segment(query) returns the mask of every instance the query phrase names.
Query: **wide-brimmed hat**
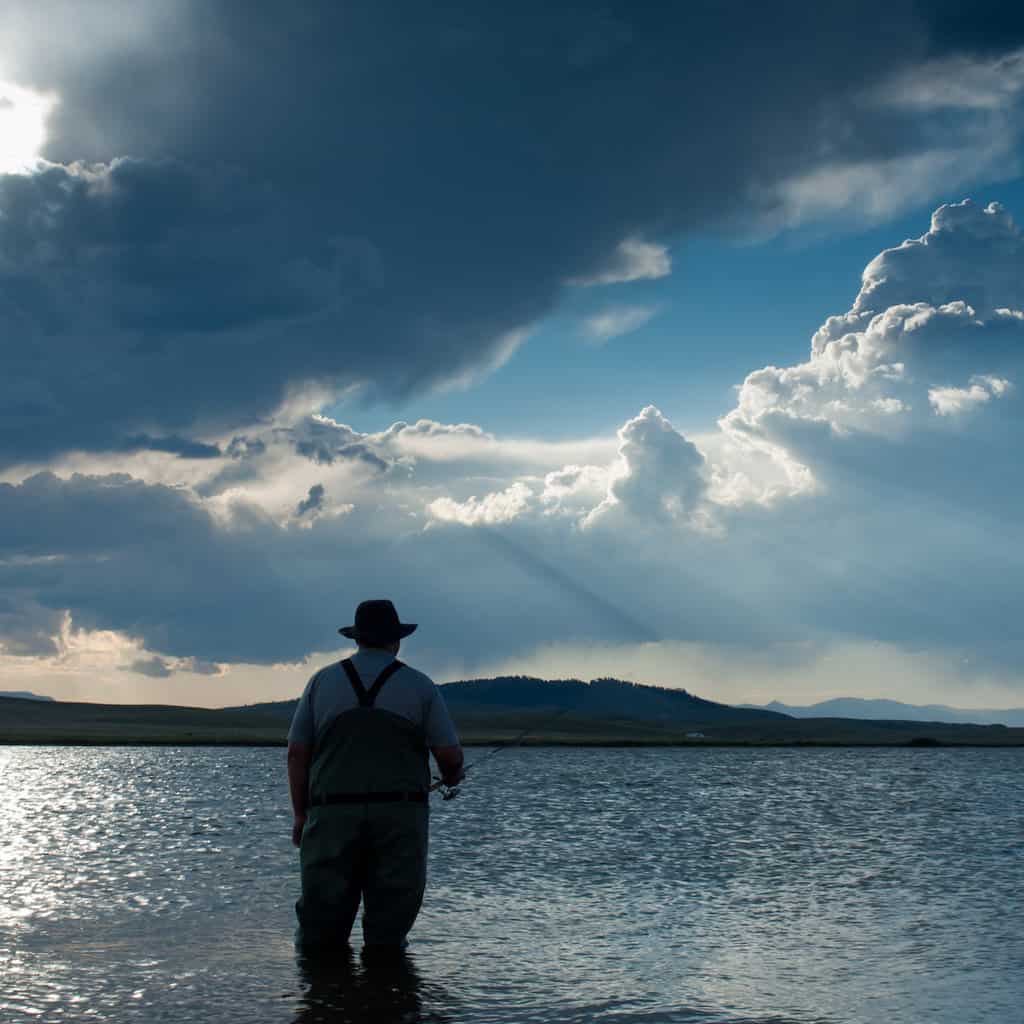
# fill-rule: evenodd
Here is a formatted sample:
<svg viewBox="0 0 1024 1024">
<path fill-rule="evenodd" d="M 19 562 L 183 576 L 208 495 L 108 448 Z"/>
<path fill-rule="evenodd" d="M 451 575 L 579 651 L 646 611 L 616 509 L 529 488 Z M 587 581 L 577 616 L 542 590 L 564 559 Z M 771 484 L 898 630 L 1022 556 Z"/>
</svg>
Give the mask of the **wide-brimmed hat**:
<svg viewBox="0 0 1024 1024">
<path fill-rule="evenodd" d="M 406 637 L 416 630 L 418 624 L 402 623 L 391 600 L 368 600 L 360 603 L 356 609 L 354 625 L 340 628 L 338 633 L 360 643 L 372 645 L 386 645 Z"/>
</svg>

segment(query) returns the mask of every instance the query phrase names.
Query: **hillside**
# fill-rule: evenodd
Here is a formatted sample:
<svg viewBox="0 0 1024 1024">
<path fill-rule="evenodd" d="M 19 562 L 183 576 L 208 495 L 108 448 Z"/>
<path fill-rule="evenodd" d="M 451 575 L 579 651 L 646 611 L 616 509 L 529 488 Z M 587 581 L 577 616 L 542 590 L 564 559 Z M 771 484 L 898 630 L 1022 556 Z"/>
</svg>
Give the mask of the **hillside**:
<svg viewBox="0 0 1024 1024">
<path fill-rule="evenodd" d="M 447 683 L 441 688 L 446 701 L 454 714 L 487 710 L 520 711 L 525 709 L 559 711 L 604 718 L 626 718 L 647 722 L 694 724 L 763 721 L 790 717 L 779 712 L 735 707 L 699 698 L 684 690 L 638 684 L 611 678 L 602 678 L 586 682 L 575 679 L 546 681 L 535 677 L 515 676 Z"/>
<path fill-rule="evenodd" d="M 575 679 L 550 681 L 528 676 L 510 676 L 454 682 L 440 685 L 440 689 L 454 718 L 513 713 L 567 713 L 603 719 L 624 719 L 638 722 L 687 725 L 715 722 L 744 722 L 783 719 L 790 716 L 771 710 L 739 708 L 699 698 L 684 690 L 644 685 L 610 678 L 597 679 L 587 682 Z M 226 709 L 235 712 L 291 717 L 296 704 L 294 700 Z"/>
<path fill-rule="evenodd" d="M 153 743 L 278 744 L 284 741 L 284 729 L 278 717 L 256 714 L 244 716 L 226 713 L 221 710 L 155 705 L 108 705 L 73 702 L 37 701 L 2 697 L 0 701 L 0 743 L 32 743 L 111 744 Z"/>
<path fill-rule="evenodd" d="M 866 721 L 840 717 L 793 718 L 779 712 L 735 707 L 704 700 L 682 691 L 604 679 L 586 683 L 579 680 L 546 681 L 529 677 L 507 677 L 447 684 L 442 688 L 465 744 L 499 743 L 632 745 L 663 744 L 810 745 L 1024 745 L 1024 728 L 903 721 Z M 150 705 L 137 706 L 37 701 L 0 697 L 0 743 L 283 745 L 295 701 L 276 702 L 237 708 L 211 709 Z"/>
</svg>

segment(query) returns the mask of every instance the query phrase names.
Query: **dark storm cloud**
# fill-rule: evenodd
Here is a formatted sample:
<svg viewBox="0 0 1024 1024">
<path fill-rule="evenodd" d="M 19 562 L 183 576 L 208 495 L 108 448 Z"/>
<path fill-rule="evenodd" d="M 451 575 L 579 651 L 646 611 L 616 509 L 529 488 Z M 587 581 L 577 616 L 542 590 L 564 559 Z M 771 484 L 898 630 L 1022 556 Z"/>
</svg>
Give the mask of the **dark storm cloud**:
<svg viewBox="0 0 1024 1024">
<path fill-rule="evenodd" d="M 279 434 L 290 438 L 296 453 L 320 465 L 331 465 L 339 461 L 360 461 L 379 472 L 386 472 L 390 464 L 374 451 L 366 435 L 356 432 L 352 428 L 325 418 L 307 417 L 294 427 L 280 429 Z"/>
<path fill-rule="evenodd" d="M 33 586 L 12 586 L 11 574 L 6 566 L 0 565 L 0 589 L 9 596 L 0 599 L 0 637 L 5 653 L 23 657 L 52 656 L 58 653 L 57 639 L 65 615 L 62 610 L 45 607 L 34 599 L 35 588 L 44 585 L 37 575 Z"/>
<path fill-rule="evenodd" d="M 182 458 L 199 459 L 218 458 L 223 454 L 218 446 L 176 436 L 156 438 L 143 434 L 125 439 L 119 450 L 126 452 L 142 451 L 147 450 L 175 454 Z"/>
<path fill-rule="evenodd" d="M 297 385 L 329 391 L 360 384 L 367 398 L 387 401 L 489 365 L 509 351 L 511 336 L 550 310 L 567 282 L 621 278 L 622 242 L 665 239 L 691 228 L 734 224 L 771 199 L 776 184 L 830 162 L 890 158 L 929 150 L 936 139 L 904 112 L 866 109 L 859 97 L 891 72 L 957 49 L 1011 48 L 1021 38 L 1019 18 L 958 16 L 952 33 L 934 8 L 914 4 L 608 4 L 599 11 L 555 5 L 302 4 L 220 2 L 135 6 L 115 25 L 109 11 L 82 5 L 13 3 L 0 20 L 7 37 L 6 72 L 25 84 L 59 93 L 46 156 L 58 161 L 127 159 L 107 167 L 54 168 L 31 178 L 6 178 L 0 187 L 0 304 L 4 317 L 0 463 L 77 447 L 108 449 L 137 434 L 203 436 L 264 418 Z"/>
<path fill-rule="evenodd" d="M 260 439 L 241 435 L 233 437 L 226 450 L 227 454 L 233 459 L 240 460 L 262 455 L 266 450 L 266 443 Z"/>
<path fill-rule="evenodd" d="M 150 658 L 136 659 L 124 670 L 138 673 L 153 678 L 167 678 L 173 675 L 173 670 L 164 659 L 155 656 Z"/>
<path fill-rule="evenodd" d="M 315 609 L 278 544 L 287 538 L 257 514 L 241 510 L 234 529 L 226 532 L 182 489 L 148 485 L 119 474 L 100 477 L 75 475 L 66 481 L 44 472 L 17 486 L 0 483 L 0 581 L 14 588 L 22 603 L 33 602 L 53 613 L 69 608 L 77 627 L 115 629 L 145 640 L 149 648 L 170 656 L 218 660 L 272 660 L 300 657 L 318 644 Z M 24 642 L 25 632 L 12 623 L 12 636 Z"/>
<path fill-rule="evenodd" d="M 308 513 L 317 511 L 322 507 L 324 498 L 325 490 L 322 484 L 317 484 L 310 487 L 306 498 L 300 501 L 296 509 L 296 517 L 302 517 Z"/>
</svg>

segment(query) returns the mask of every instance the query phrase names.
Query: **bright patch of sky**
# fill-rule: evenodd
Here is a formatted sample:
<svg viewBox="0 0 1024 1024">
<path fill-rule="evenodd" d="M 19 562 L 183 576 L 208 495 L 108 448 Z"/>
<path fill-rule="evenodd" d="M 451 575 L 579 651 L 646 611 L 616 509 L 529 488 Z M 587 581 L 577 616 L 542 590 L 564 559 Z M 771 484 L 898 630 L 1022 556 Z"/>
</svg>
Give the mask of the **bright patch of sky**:
<svg viewBox="0 0 1024 1024">
<path fill-rule="evenodd" d="M 57 102 L 53 95 L 42 94 L 9 82 L 0 81 L 0 174 L 17 174 L 28 170 L 37 162 L 46 139 L 46 119 Z"/>
</svg>

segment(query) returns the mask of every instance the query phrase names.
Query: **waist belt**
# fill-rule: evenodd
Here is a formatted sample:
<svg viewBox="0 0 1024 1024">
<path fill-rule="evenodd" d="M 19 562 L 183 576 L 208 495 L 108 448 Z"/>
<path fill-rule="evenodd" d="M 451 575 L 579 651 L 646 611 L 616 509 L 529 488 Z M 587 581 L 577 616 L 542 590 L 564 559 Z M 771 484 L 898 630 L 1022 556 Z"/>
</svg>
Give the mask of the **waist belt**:
<svg viewBox="0 0 1024 1024">
<path fill-rule="evenodd" d="M 334 794 L 312 801 L 312 806 L 344 804 L 408 802 L 425 803 L 428 799 L 428 793 L 424 791 L 392 791 L 388 792 L 354 793 Z"/>
</svg>

